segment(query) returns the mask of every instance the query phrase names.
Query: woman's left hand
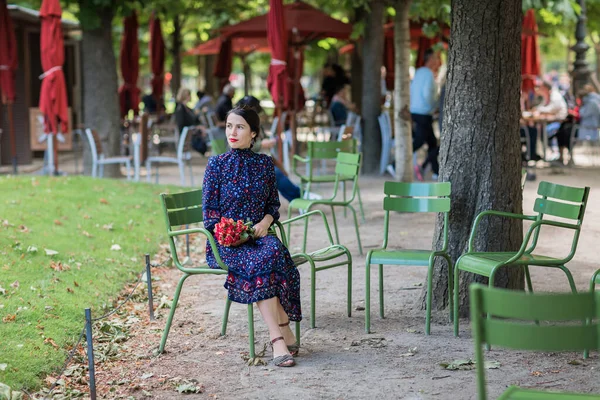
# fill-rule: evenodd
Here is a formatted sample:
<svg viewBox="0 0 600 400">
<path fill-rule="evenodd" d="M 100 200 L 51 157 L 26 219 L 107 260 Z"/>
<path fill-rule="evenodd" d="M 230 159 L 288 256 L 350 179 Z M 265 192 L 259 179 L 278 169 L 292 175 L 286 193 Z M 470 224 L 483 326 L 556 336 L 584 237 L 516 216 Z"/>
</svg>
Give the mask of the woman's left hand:
<svg viewBox="0 0 600 400">
<path fill-rule="evenodd" d="M 256 238 L 261 238 L 267 235 L 269 226 L 261 221 L 261 222 L 255 225 L 254 226 L 254 235 L 252 235 Z"/>
</svg>

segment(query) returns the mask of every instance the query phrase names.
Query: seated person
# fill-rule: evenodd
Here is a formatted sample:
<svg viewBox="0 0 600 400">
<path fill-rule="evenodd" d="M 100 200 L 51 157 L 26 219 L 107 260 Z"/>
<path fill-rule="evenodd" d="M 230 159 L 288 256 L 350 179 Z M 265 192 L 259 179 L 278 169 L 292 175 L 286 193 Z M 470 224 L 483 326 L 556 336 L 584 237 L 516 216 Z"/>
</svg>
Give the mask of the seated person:
<svg viewBox="0 0 600 400">
<path fill-rule="evenodd" d="M 543 100 L 541 104 L 533 108 L 532 113 L 537 118 L 547 119 L 551 121 L 546 128 L 548 138 L 552 138 L 556 133 L 560 127 L 562 121 L 566 119 L 568 115 L 568 110 L 566 102 L 563 97 L 557 89 L 553 87 L 551 83 L 544 81 L 536 90 L 538 94 L 542 96 Z M 543 158 L 536 153 L 537 139 L 538 133 L 537 128 L 533 123 L 529 123 L 527 128 L 530 141 L 529 155 L 529 159 L 537 161 Z"/>
<path fill-rule="evenodd" d="M 217 126 L 224 127 L 228 112 L 233 108 L 232 98 L 234 97 L 235 92 L 235 88 L 230 84 L 228 84 L 223 87 L 222 93 L 218 99 L 215 108 L 215 112 L 217 116 L 218 120 Z"/>
<path fill-rule="evenodd" d="M 580 102 L 578 128 L 575 133 L 576 138 L 591 141 L 598 141 L 599 137 L 598 130 L 600 127 L 600 104 L 597 93 L 595 93 L 593 86 L 588 84 L 583 87 L 578 93 L 577 96 Z M 571 147 L 571 133 L 574 118 L 571 118 L 571 124 L 563 123 L 564 127 L 562 125 L 556 136 L 559 148 L 559 156 L 558 161 L 564 163 L 566 153 Z"/>
<path fill-rule="evenodd" d="M 178 92 L 176 99 L 176 106 L 174 114 L 174 118 L 179 132 L 181 133 L 185 127 L 188 127 L 188 133 L 191 137 L 191 144 L 194 149 L 204 155 L 207 150 L 207 145 L 205 137 L 205 128 L 201 125 L 198 117 L 187 105 L 191 99 L 191 91 L 185 87 L 181 87 Z"/>
<path fill-rule="evenodd" d="M 202 112 L 212 111 L 213 109 L 212 97 L 207 93 L 204 91 L 197 91 L 197 94 L 198 100 L 194 108 L 195 113 L 198 114 Z"/>
<path fill-rule="evenodd" d="M 150 114 L 154 114 L 158 112 L 159 110 L 159 103 L 160 105 L 160 111 L 164 112 L 165 110 L 165 106 L 163 100 L 162 102 L 162 97 L 160 98 L 158 102 L 152 94 L 153 93 L 148 93 L 142 97 L 142 101 L 144 104 L 144 111 Z"/>
<path fill-rule="evenodd" d="M 347 98 L 347 85 L 343 85 L 338 89 L 336 93 L 333 97 L 331 103 L 330 110 L 334 120 L 334 124 L 338 127 L 346 123 L 348 111 L 353 111 L 355 107 Z"/>
</svg>

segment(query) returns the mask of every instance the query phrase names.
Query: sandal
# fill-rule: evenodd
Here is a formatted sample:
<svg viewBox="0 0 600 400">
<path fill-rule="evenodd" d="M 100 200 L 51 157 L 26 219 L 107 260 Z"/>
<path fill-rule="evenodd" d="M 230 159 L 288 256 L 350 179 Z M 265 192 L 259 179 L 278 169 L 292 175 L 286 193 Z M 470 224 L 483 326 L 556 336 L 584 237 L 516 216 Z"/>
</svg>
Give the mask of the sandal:
<svg viewBox="0 0 600 400">
<path fill-rule="evenodd" d="M 292 344 L 286 344 L 291 355 L 295 357 L 296 356 L 299 354 L 299 350 L 300 346 L 296 343 Z M 289 320 L 285 323 L 279 324 L 279 327 L 284 327 L 289 326 L 290 322 Z"/>
<path fill-rule="evenodd" d="M 273 358 L 273 364 L 278 367 L 291 367 L 295 365 L 294 357 L 290 354 L 287 354 L 276 357 Z M 272 347 L 275 342 L 276 342 L 284 339 L 283 335 L 270 341 Z"/>
</svg>

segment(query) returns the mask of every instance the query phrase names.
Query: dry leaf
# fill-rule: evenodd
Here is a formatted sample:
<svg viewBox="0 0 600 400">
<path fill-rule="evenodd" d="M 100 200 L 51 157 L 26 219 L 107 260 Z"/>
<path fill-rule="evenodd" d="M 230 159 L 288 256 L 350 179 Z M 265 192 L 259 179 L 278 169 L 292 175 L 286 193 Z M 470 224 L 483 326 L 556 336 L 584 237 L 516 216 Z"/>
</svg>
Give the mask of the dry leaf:
<svg viewBox="0 0 600 400">
<path fill-rule="evenodd" d="M 14 322 L 16 319 L 16 314 L 8 314 L 1 320 L 5 323 Z"/>
<path fill-rule="evenodd" d="M 90 216 L 86 214 L 86 215 L 83 216 L 84 219 L 91 219 L 91 216 Z"/>
<path fill-rule="evenodd" d="M 52 338 L 47 338 L 43 340 L 45 344 L 49 344 L 53 347 L 58 350 L 60 348 Z"/>
<path fill-rule="evenodd" d="M 106 224 L 102 226 L 102 229 L 109 231 L 112 231 L 113 229 L 113 223 L 109 223 L 111 224 Z"/>
<path fill-rule="evenodd" d="M 52 261 L 50 265 L 50 269 L 51 268 L 54 270 L 59 272 L 69 270 L 70 268 L 70 266 L 61 262 L 58 262 Z"/>
<path fill-rule="evenodd" d="M 92 235 L 86 231 L 82 231 L 82 235 L 83 235 L 89 238 L 93 238 L 93 235 Z"/>
<path fill-rule="evenodd" d="M 45 252 L 47 256 L 51 256 L 59 254 L 57 251 L 50 249 L 44 249 Z"/>
<path fill-rule="evenodd" d="M 62 222 L 60 220 L 56 219 L 55 218 L 54 223 L 56 225 L 60 225 L 58 226 L 62 225 Z"/>
<path fill-rule="evenodd" d="M 70 293 L 74 293 L 74 290 L 68 287 L 67 286 L 66 291 Z"/>
<path fill-rule="evenodd" d="M 74 283 L 75 287 L 79 287 L 79 285 L 76 281 L 72 282 Z"/>
<path fill-rule="evenodd" d="M 540 371 L 534 371 L 530 373 L 532 374 L 530 375 L 534 376 L 538 376 L 538 377 L 543 375 L 544 374 Z"/>
<path fill-rule="evenodd" d="M 100 203 L 105 204 L 109 204 L 109 203 L 106 199 L 102 198 L 99 199 Z"/>
<path fill-rule="evenodd" d="M 119 251 L 121 250 L 121 246 L 118 244 L 113 244 L 110 249 L 110 250 L 115 251 Z"/>
<path fill-rule="evenodd" d="M 13 225 L 11 224 L 10 224 L 8 220 L 3 220 L 2 222 L 2 226 L 5 227 L 9 227 Z"/>
<path fill-rule="evenodd" d="M 20 284 L 18 280 L 14 282 L 10 285 L 11 287 L 16 289 L 19 288 Z"/>
<path fill-rule="evenodd" d="M 29 231 L 29 229 L 24 225 L 20 225 L 19 228 L 21 233 L 28 233 Z"/>
</svg>

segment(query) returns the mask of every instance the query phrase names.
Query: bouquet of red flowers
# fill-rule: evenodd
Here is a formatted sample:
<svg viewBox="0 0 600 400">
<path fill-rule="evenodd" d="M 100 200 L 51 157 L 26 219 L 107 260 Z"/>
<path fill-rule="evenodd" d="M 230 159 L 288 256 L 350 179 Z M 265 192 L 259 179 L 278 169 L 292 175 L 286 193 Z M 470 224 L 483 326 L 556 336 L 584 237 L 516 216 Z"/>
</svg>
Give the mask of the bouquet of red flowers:
<svg viewBox="0 0 600 400">
<path fill-rule="evenodd" d="M 215 224 L 214 236 L 218 243 L 223 246 L 232 247 L 240 245 L 253 237 L 254 231 L 251 220 L 245 223 L 241 220 L 234 221 L 234 219 L 222 217 L 219 223 Z"/>
</svg>

